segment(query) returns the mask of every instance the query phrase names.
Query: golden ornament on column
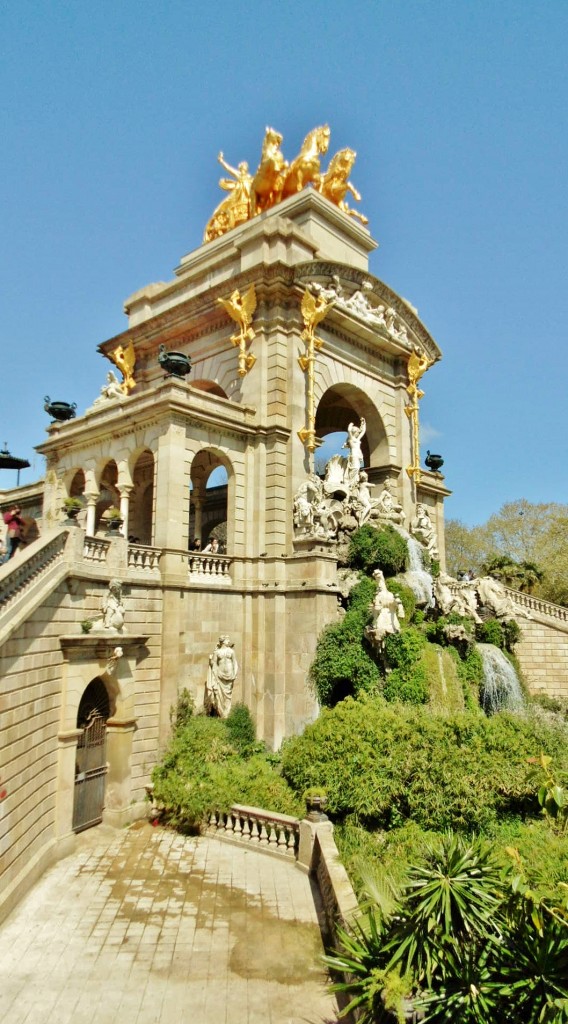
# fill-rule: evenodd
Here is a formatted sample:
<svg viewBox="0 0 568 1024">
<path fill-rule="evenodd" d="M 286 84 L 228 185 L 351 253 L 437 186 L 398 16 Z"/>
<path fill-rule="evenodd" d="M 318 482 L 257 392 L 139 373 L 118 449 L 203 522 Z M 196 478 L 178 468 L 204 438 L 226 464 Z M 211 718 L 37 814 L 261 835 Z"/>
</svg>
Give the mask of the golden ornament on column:
<svg viewBox="0 0 568 1024">
<path fill-rule="evenodd" d="M 121 390 L 126 396 L 136 385 L 133 374 L 136 358 L 133 342 L 131 340 L 129 344 L 125 349 L 122 345 L 117 346 L 107 357 L 116 365 L 123 375 L 123 379 L 120 385 Z"/>
<path fill-rule="evenodd" d="M 307 400 L 307 426 L 298 431 L 298 437 L 311 455 L 316 448 L 315 423 L 315 398 L 314 394 L 315 372 L 315 352 L 323 347 L 323 340 L 315 336 L 315 329 L 318 324 L 326 315 L 334 303 L 334 300 L 328 302 L 321 296 L 315 297 L 306 289 L 302 298 L 301 311 L 305 326 L 301 336 L 306 345 L 306 354 L 298 357 L 298 362 L 303 372 L 307 374 L 308 387 Z"/>
<path fill-rule="evenodd" d="M 405 413 L 412 422 L 413 456 L 413 462 L 406 470 L 409 477 L 414 480 L 416 485 L 421 481 L 420 459 L 419 412 L 419 401 L 425 394 L 418 386 L 418 382 L 426 371 L 432 364 L 434 360 L 429 360 L 425 353 L 422 353 L 416 348 L 409 358 L 408 365 L 408 376 L 410 381 L 406 389 L 411 399 L 411 403 L 405 407 Z"/>
<path fill-rule="evenodd" d="M 256 357 L 251 353 L 247 351 L 247 342 L 251 343 L 255 336 L 255 331 L 250 327 L 257 304 L 254 282 L 242 296 L 238 290 L 233 291 L 229 299 L 218 298 L 217 302 L 223 306 L 228 314 L 239 326 L 239 331 L 230 337 L 232 344 L 239 348 L 238 365 L 238 373 L 243 378 L 256 362 Z"/>
</svg>

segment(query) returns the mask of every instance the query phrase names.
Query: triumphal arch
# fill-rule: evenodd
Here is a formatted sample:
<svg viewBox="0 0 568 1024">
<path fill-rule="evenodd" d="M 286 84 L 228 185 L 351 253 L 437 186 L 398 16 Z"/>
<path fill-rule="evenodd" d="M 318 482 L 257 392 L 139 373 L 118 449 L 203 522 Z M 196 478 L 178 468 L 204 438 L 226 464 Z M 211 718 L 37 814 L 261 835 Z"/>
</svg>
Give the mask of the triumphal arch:
<svg viewBox="0 0 568 1024">
<path fill-rule="evenodd" d="M 83 415 L 50 429 L 50 438 L 38 448 L 47 458 L 44 522 L 57 522 L 64 497 L 78 495 L 85 503 L 85 536 L 97 537 L 110 506 L 120 509 L 125 545 L 158 549 L 162 600 L 160 685 L 162 718 L 184 685 L 201 701 L 208 654 L 219 633 L 230 632 L 241 664 L 235 694 L 252 708 L 260 733 L 274 746 L 312 717 L 316 707 L 306 679 L 319 631 L 336 616 L 334 536 L 324 516 L 312 530 L 294 520 L 295 497 L 314 473 L 319 445 L 330 432 L 359 430 L 360 468 L 377 496 L 386 479 L 395 504 L 410 523 L 418 502 L 427 508 L 443 558 L 443 477 L 421 468 L 418 445 L 419 378 L 441 353 L 411 305 L 369 272 L 369 254 L 377 247 L 358 211 L 347 206 L 346 195 L 360 199 L 349 178 L 356 154 L 346 149 L 331 159 L 328 172 L 321 169 L 330 129 L 311 132 L 298 159 L 289 164 L 282 158 L 280 135 L 268 128 L 257 174 L 219 159 L 231 177 L 220 181 L 227 194 L 206 226 L 204 244 L 181 258 L 171 281 L 148 284 L 125 300 L 128 328 L 99 347 L 122 373 L 122 383 L 111 371 L 98 399 Z M 192 551 L 196 537 L 205 547 L 216 524 L 222 544 L 217 552 Z M 208 491 L 207 480 L 221 466 L 226 481 Z"/>
</svg>

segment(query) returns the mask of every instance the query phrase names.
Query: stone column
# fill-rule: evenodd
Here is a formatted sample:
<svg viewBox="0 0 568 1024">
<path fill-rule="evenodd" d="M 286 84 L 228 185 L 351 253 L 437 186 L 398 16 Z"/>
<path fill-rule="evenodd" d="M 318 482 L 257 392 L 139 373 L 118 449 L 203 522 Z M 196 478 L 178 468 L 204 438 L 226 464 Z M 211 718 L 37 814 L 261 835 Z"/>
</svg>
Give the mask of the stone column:
<svg viewBox="0 0 568 1024">
<path fill-rule="evenodd" d="M 87 512 L 85 526 L 85 531 L 87 536 L 94 536 L 95 532 L 95 526 L 96 506 L 98 498 L 98 493 L 89 493 L 85 495 L 87 503 Z"/>
<path fill-rule="evenodd" d="M 136 724 L 134 719 L 109 718 L 106 723 L 107 759 L 109 767 L 106 783 L 105 802 L 102 821 L 114 827 L 122 827 L 141 815 L 139 807 L 133 808 L 131 804 L 131 758 L 133 738 Z"/>
<path fill-rule="evenodd" d="M 129 507 L 130 494 L 133 489 L 133 485 L 127 484 L 120 486 L 120 510 L 123 523 L 121 530 L 124 537 L 128 539 Z"/>
<path fill-rule="evenodd" d="M 55 825 L 56 837 L 58 842 L 67 840 L 74 836 L 72 828 L 75 786 L 75 771 L 78 739 L 82 736 L 83 729 L 68 729 L 58 733 L 58 781 L 56 807 L 56 821 Z"/>
<path fill-rule="evenodd" d="M 203 497 L 201 493 L 196 493 L 197 488 L 194 487 L 192 494 L 192 500 L 195 514 L 194 527 L 194 537 L 189 538 L 190 543 L 195 538 L 202 539 L 202 523 L 203 501 Z"/>
<path fill-rule="evenodd" d="M 154 545 L 161 548 L 187 551 L 187 528 L 189 508 L 189 482 L 188 463 L 186 451 L 186 432 L 184 423 L 174 421 L 169 424 L 165 433 L 160 436 L 156 460 L 155 535 Z"/>
</svg>

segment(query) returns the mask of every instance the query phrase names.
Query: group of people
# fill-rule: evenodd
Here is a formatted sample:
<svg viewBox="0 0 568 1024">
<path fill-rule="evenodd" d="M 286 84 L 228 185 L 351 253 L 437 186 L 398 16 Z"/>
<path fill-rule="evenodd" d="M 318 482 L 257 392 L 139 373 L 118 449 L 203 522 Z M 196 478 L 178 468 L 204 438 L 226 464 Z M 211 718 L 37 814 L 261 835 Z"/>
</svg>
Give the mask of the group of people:
<svg viewBox="0 0 568 1024">
<path fill-rule="evenodd" d="M 224 553 L 221 548 L 220 542 L 217 537 L 211 537 L 210 539 L 204 548 L 201 547 L 201 540 L 197 537 L 190 543 L 189 550 L 193 552 L 200 552 L 205 553 L 220 554 Z"/>
</svg>

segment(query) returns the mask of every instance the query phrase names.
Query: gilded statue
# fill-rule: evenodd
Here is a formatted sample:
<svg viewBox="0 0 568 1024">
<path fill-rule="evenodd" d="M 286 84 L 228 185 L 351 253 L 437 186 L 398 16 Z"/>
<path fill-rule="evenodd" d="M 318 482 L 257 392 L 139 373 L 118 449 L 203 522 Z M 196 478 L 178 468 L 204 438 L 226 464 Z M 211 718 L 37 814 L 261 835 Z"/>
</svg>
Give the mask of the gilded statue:
<svg viewBox="0 0 568 1024">
<path fill-rule="evenodd" d="M 247 221 L 253 215 L 251 203 L 251 188 L 253 179 L 247 162 L 241 162 L 236 169 L 227 164 L 221 151 L 218 156 L 218 161 L 225 170 L 234 177 L 230 178 L 221 178 L 218 185 L 229 194 L 216 208 L 206 227 L 203 241 L 207 242 L 219 237 L 236 226 Z"/>
<path fill-rule="evenodd" d="M 231 319 L 237 323 L 239 330 L 229 338 L 233 344 L 239 348 L 238 371 L 240 376 L 245 376 L 257 360 L 253 353 L 247 352 L 247 342 L 251 343 L 256 335 L 251 325 L 257 303 L 254 282 L 242 296 L 237 288 L 228 299 L 218 298 L 218 303 L 224 307 Z"/>
<path fill-rule="evenodd" d="M 413 456 L 413 463 L 406 468 L 407 474 L 418 484 L 421 480 L 420 457 L 419 416 L 419 401 L 423 398 L 424 393 L 419 386 L 418 382 L 426 371 L 433 363 L 426 354 L 415 348 L 408 360 L 408 373 L 409 383 L 406 388 L 411 400 L 410 404 L 405 407 L 405 412 L 412 424 Z"/>
<path fill-rule="evenodd" d="M 368 218 L 348 206 L 344 198 L 349 191 L 357 202 L 361 200 L 361 195 L 348 179 L 356 158 L 356 152 L 348 147 L 339 151 L 331 160 L 327 171 L 319 177 L 316 184 L 318 191 L 345 213 L 350 216 L 358 219 L 363 224 L 368 224 Z"/>
<path fill-rule="evenodd" d="M 133 342 L 131 340 L 126 348 L 121 345 L 117 346 L 109 356 L 110 358 L 122 373 L 123 379 L 120 384 L 120 388 L 123 394 L 128 396 L 129 393 L 136 385 L 133 374 L 136 358 Z"/>
<path fill-rule="evenodd" d="M 271 127 L 266 127 L 259 165 L 254 175 L 250 175 L 248 163 L 242 161 L 236 169 L 226 163 L 221 151 L 217 160 L 232 177 L 220 179 L 219 186 L 230 194 L 220 202 L 207 224 L 204 235 L 204 242 L 211 241 L 311 185 L 348 216 L 356 218 L 363 224 L 368 224 L 367 218 L 347 205 L 346 197 L 349 192 L 358 203 L 362 197 L 349 180 L 356 156 L 355 150 L 347 148 L 340 150 L 331 160 L 327 171 L 322 171 L 319 158 L 329 150 L 330 129 L 327 124 L 315 128 L 305 137 L 299 154 L 289 165 L 281 149 L 283 135 Z"/>
<path fill-rule="evenodd" d="M 252 199 L 253 215 L 271 207 L 280 201 L 288 164 L 279 148 L 283 140 L 283 136 L 272 128 L 266 127 L 261 156 L 261 161 L 252 181 Z"/>
<path fill-rule="evenodd" d="M 291 163 L 287 172 L 282 190 L 281 198 L 284 199 L 301 191 L 307 184 L 315 182 L 320 177 L 320 154 L 327 153 L 330 137 L 330 129 L 327 124 L 316 128 L 309 133 L 304 140 L 300 153 Z"/>
<path fill-rule="evenodd" d="M 302 298 L 301 309 L 304 326 L 301 336 L 306 345 L 306 354 L 298 356 L 298 362 L 302 371 L 307 374 L 307 426 L 298 431 L 298 436 L 310 454 L 310 466 L 313 473 L 313 453 L 316 448 L 315 421 L 315 352 L 322 347 L 323 341 L 315 335 L 316 326 L 322 321 L 334 303 L 320 295 L 315 297 L 306 289 Z"/>
</svg>

